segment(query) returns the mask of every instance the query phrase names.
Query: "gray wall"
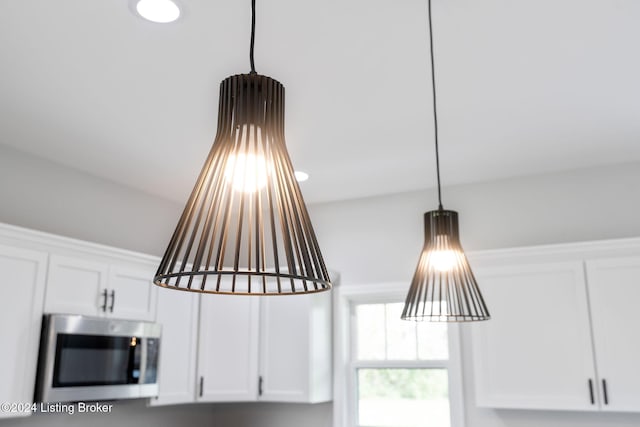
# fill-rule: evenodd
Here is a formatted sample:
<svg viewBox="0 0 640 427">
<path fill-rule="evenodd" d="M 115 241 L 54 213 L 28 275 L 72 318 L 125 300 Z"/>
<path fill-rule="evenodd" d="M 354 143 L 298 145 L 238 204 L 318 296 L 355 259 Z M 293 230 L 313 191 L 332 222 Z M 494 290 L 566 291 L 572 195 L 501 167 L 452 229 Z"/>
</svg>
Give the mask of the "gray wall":
<svg viewBox="0 0 640 427">
<path fill-rule="evenodd" d="M 78 171 L 0 145 L 0 222 L 11 224 L 61 235 L 160 256 L 164 250 L 182 209 L 178 204 Z"/>
<path fill-rule="evenodd" d="M 443 195 L 444 207 L 460 212 L 462 243 L 467 251 L 498 248 L 640 236 L 640 163 L 538 176 L 446 188 Z M 318 205 L 311 208 L 315 228 L 328 265 L 341 273 L 341 285 L 404 281 L 408 286 L 423 243 L 422 213 L 437 207 L 435 192 L 428 191 Z M 463 324 L 462 345 L 467 427 L 628 427 L 640 425 L 640 414 L 610 414 L 567 412 L 499 410 L 477 409 L 474 404 L 471 361 L 468 353 L 470 338 Z"/>
<path fill-rule="evenodd" d="M 640 236 L 640 162 L 594 169 L 585 169 L 549 175 L 524 177 L 478 184 L 445 188 L 443 194 L 443 207 L 459 211 L 462 242 L 466 251 L 534 245 Z M 423 213 L 437 208 L 437 199 L 434 190 L 316 205 L 311 207 L 312 220 L 327 263 L 331 268 L 340 272 L 342 284 L 380 282 L 410 278 L 423 243 Z"/>
<path fill-rule="evenodd" d="M 444 194 L 445 207 L 460 210 L 463 243 L 467 250 L 640 236 L 640 193 L 636 190 L 640 181 L 640 163 L 447 188 Z M 161 254 L 182 207 L 177 204 L 0 146 L 0 221 L 67 236 L 157 255 Z M 409 281 L 422 244 L 422 213 L 435 207 L 434 192 L 426 191 L 382 197 L 315 205 L 310 208 L 316 230 L 329 267 L 340 272 L 342 285 L 396 281 Z M 109 416 L 66 415 L 38 415 L 23 419 L 1 420 L 0 426 L 94 426 L 130 425 L 159 427 L 185 425 L 237 427 L 331 427 L 331 404 L 310 405 L 288 404 L 212 404 L 151 408 L 137 402 L 119 402 Z M 466 393 L 467 427 L 562 427 L 587 426 L 627 427 L 640 425 L 640 415 L 557 412 L 480 410 L 475 408 L 472 393 Z M 464 357 L 467 390 L 471 390 L 469 357 Z M 463 333 L 463 353 L 469 338 Z"/>
</svg>

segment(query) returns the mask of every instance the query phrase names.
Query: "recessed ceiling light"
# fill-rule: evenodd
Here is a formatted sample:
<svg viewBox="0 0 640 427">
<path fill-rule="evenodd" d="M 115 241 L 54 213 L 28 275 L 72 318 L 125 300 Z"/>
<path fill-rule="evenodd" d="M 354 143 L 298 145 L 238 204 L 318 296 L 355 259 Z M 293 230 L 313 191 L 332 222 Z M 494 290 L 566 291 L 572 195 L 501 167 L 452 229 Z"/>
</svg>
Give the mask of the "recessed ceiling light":
<svg viewBox="0 0 640 427">
<path fill-rule="evenodd" d="M 300 171 L 296 171 L 294 172 L 296 180 L 299 182 L 303 182 L 309 179 L 309 175 L 307 173 Z"/>
<path fill-rule="evenodd" d="M 136 10 L 140 16 L 150 21 L 157 23 L 167 23 L 172 22 L 178 19 L 180 15 L 180 10 L 177 4 L 171 0 L 138 0 L 136 6 Z"/>
</svg>

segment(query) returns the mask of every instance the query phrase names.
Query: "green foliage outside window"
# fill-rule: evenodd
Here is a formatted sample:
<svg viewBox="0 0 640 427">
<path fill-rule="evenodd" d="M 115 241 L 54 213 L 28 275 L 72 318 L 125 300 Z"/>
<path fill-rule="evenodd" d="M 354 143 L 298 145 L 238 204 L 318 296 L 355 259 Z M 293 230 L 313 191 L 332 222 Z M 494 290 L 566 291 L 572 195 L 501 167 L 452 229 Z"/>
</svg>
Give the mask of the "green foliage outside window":
<svg viewBox="0 0 640 427">
<path fill-rule="evenodd" d="M 448 399 L 448 384 L 447 371 L 443 369 L 400 369 L 396 368 L 374 369 L 363 369 L 358 370 L 359 395 L 361 399 L 380 398 L 420 400 L 443 399 Z"/>
</svg>

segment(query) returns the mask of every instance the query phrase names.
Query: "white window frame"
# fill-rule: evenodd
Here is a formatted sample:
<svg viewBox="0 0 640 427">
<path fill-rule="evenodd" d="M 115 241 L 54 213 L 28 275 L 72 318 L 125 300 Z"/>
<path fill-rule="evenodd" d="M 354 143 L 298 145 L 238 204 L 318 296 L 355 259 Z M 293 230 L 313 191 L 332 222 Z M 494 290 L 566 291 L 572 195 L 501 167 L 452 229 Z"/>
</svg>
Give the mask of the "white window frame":
<svg viewBox="0 0 640 427">
<path fill-rule="evenodd" d="M 409 284 L 393 282 L 368 285 L 343 285 L 334 287 L 334 378 L 333 427 L 356 427 L 357 413 L 356 369 L 367 367 L 411 367 L 411 361 L 396 363 L 392 361 L 378 361 L 374 362 L 362 361 L 354 362 L 352 356 L 355 347 L 353 343 L 355 335 L 353 318 L 354 313 L 353 306 L 356 304 L 401 302 L 405 299 Z M 427 368 L 447 368 L 449 378 L 449 398 L 451 417 L 451 427 L 465 427 L 463 394 L 461 352 L 459 324 L 448 323 L 449 359 L 446 361 L 416 361 L 416 367 Z"/>
</svg>

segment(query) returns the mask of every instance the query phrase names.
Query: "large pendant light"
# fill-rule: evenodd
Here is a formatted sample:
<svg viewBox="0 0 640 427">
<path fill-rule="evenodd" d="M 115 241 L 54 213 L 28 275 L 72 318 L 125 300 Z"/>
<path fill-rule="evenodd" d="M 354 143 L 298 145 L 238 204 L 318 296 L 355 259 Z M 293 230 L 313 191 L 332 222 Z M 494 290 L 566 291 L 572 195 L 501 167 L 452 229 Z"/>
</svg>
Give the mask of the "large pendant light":
<svg viewBox="0 0 640 427">
<path fill-rule="evenodd" d="M 209 293 L 249 295 L 289 295 L 325 291 L 332 287 L 285 144 L 284 131 L 284 86 L 273 79 L 256 73 L 253 56 L 255 36 L 255 0 L 251 0 L 252 20 L 250 55 L 251 73 L 229 76 L 220 85 L 219 111 L 217 132 L 213 145 L 153 280 L 156 285 L 179 290 Z"/>
<path fill-rule="evenodd" d="M 421 320 L 455 322 L 488 320 L 490 316 L 481 293 L 460 242 L 457 212 L 443 209 L 441 191 L 438 143 L 438 133 L 436 103 L 436 94 L 431 1 L 428 0 L 428 11 L 433 99 L 436 163 L 439 208 L 424 214 L 425 241 L 407 297 L 401 318 L 407 320 Z"/>
</svg>

